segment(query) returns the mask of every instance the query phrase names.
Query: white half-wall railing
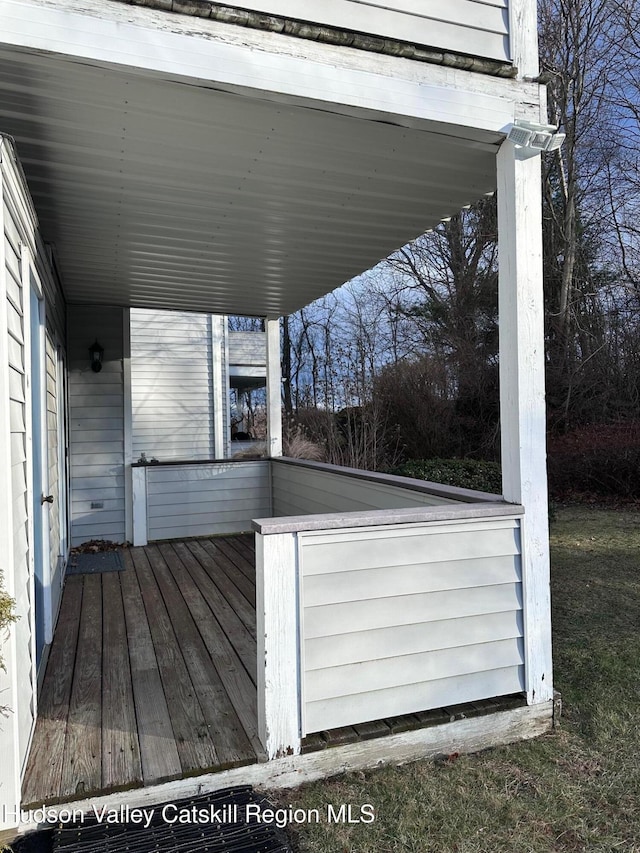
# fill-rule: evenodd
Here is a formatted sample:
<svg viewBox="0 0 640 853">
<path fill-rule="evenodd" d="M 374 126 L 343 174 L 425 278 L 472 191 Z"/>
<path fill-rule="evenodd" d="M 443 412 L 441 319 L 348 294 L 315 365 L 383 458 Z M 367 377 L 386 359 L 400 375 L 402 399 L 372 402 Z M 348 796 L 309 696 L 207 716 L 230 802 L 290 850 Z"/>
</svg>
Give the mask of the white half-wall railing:
<svg viewBox="0 0 640 853">
<path fill-rule="evenodd" d="M 238 533 L 251 530 L 252 519 L 257 518 L 342 513 L 346 514 L 403 508 L 501 502 L 500 496 L 391 475 L 346 468 L 328 464 L 279 457 L 272 459 L 193 460 L 135 463 L 131 465 L 132 491 L 132 528 L 134 545 L 144 545 L 150 540 Z"/>
<path fill-rule="evenodd" d="M 300 753 L 302 737 L 311 732 L 524 691 L 524 634 L 519 529 L 522 507 L 487 503 L 264 519 L 255 520 L 259 732 L 269 758 Z"/>
<path fill-rule="evenodd" d="M 271 460 L 273 516 L 280 516 L 340 512 L 350 513 L 354 511 L 449 505 L 485 502 L 493 503 L 502 501 L 502 496 L 415 479 L 310 461 L 282 457 Z"/>
<path fill-rule="evenodd" d="M 133 545 L 145 545 L 149 541 L 246 532 L 250 531 L 253 518 L 272 514 L 270 469 L 268 460 L 205 461 L 154 463 L 146 464 L 136 463 L 132 465 Z"/>
</svg>

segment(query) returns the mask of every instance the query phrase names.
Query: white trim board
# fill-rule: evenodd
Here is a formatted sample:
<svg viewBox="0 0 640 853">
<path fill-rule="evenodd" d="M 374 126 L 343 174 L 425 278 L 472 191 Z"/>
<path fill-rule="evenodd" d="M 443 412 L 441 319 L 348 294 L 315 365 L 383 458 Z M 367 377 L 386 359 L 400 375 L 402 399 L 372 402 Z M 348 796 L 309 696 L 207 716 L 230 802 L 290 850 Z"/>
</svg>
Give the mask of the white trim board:
<svg viewBox="0 0 640 853">
<path fill-rule="evenodd" d="M 326 749 L 305 755 L 289 756 L 251 765 L 165 783 L 160 785 L 113 793 L 105 796 L 56 805 L 55 809 L 68 808 L 89 811 L 93 808 L 147 807 L 174 800 L 210 793 L 231 785 L 248 784 L 264 789 L 284 789 L 347 772 L 374 769 L 390 763 L 399 765 L 420 760 L 432 760 L 443 754 L 474 752 L 536 737 L 550 730 L 553 723 L 553 701 L 446 723 L 413 731 Z M 23 822 L 17 830 L 21 834 L 38 828 L 36 824 Z"/>
<path fill-rule="evenodd" d="M 166 14 L 153 9 L 89 0 L 29 3 L 5 0 L 0 6 L 0 43 L 38 52 L 54 53 L 104 66 L 129 67 L 138 73 L 151 72 L 166 75 L 169 79 L 206 86 L 213 83 L 226 89 L 285 103 L 299 103 L 366 118 L 389 120 L 408 126 L 430 125 L 424 128 L 468 136 L 493 141 L 487 134 L 501 133 L 517 117 L 540 122 L 541 87 L 536 83 L 494 77 L 347 48 L 285 38 L 276 34 L 197 19 L 197 29 L 191 17 Z"/>
</svg>

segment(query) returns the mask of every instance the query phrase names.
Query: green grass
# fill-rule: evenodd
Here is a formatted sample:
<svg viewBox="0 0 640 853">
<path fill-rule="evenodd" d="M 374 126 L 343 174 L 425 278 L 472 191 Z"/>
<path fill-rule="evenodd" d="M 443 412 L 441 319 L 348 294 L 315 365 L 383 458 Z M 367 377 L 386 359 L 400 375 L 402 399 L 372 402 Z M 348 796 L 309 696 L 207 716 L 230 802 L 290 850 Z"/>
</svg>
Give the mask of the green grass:
<svg viewBox="0 0 640 853">
<path fill-rule="evenodd" d="M 564 713 L 561 728 L 536 740 L 464 757 L 442 764 L 420 762 L 402 767 L 387 767 L 373 772 L 352 774 L 277 795 L 279 801 L 297 807 L 326 809 L 326 803 L 374 804 L 377 818 L 372 825 L 306 824 L 289 831 L 300 853 L 490 853 L 577 853 L 581 851 L 635 853 L 640 851 L 640 574 L 640 513 L 579 508 L 560 510 L 552 531 L 552 576 L 555 683 L 563 695 Z"/>
</svg>

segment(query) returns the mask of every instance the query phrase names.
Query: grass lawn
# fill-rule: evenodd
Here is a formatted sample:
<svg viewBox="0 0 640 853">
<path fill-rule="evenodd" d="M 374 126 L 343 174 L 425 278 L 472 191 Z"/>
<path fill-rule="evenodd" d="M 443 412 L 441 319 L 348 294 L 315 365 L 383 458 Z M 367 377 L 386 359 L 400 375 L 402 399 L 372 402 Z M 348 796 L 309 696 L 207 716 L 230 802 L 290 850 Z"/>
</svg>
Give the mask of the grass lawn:
<svg viewBox="0 0 640 853">
<path fill-rule="evenodd" d="M 300 853 L 432 853 L 502 853 L 518 853 L 600 851 L 640 852 L 640 513 L 581 508 L 561 509 L 552 528 L 552 576 L 555 682 L 564 699 L 562 727 L 537 740 L 459 758 L 454 763 L 436 764 L 426 762 L 345 776 L 278 795 L 279 802 L 323 811 L 326 803 L 373 803 L 377 818 L 372 825 L 306 825 L 290 830 Z"/>
</svg>

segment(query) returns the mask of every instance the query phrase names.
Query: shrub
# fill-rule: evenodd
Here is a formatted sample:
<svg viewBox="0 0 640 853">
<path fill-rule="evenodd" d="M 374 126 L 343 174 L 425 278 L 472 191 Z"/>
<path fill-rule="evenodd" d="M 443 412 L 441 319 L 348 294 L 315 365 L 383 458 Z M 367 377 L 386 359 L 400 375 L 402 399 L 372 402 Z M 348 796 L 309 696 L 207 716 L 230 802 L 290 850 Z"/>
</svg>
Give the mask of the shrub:
<svg viewBox="0 0 640 853">
<path fill-rule="evenodd" d="M 421 459 L 408 461 L 394 471 L 398 475 L 421 479 L 437 483 L 496 494 L 502 494 L 501 469 L 499 463 L 468 459 L 436 459 Z"/>
<path fill-rule="evenodd" d="M 601 496 L 636 499 L 640 497 L 640 422 L 602 425 L 591 425 L 579 428 L 562 436 L 549 436 L 549 481 L 551 493 L 560 498 L 570 497 L 575 493 L 585 493 Z"/>
<path fill-rule="evenodd" d="M 597 450 L 587 450 L 573 454 L 554 454 L 550 456 L 549 477 L 551 493 L 562 498 L 576 493 L 589 493 L 593 495 L 635 499 L 640 498 L 640 448 L 614 448 L 610 447 Z"/>
<path fill-rule="evenodd" d="M 316 446 L 318 455 L 304 457 L 342 466 L 373 471 L 388 471 L 396 465 L 400 458 L 395 430 L 389 428 L 384 414 L 374 403 L 365 405 L 347 407 L 338 412 L 309 407 L 298 410 L 295 421 L 288 425 L 287 430 L 291 435 L 296 433 Z"/>
<path fill-rule="evenodd" d="M 320 444 L 309 439 L 305 434 L 301 427 L 299 426 L 291 426 L 285 430 L 283 438 L 283 455 L 292 458 L 323 462 L 326 456 L 324 449 Z"/>
<path fill-rule="evenodd" d="M 16 621 L 16 617 L 14 613 L 15 602 L 6 592 L 3 585 L 3 577 L 0 571 L 0 645 L 4 639 L 4 630 L 11 624 Z M 9 709 L 5 706 L 0 706 L 0 714 L 6 715 Z M 4 661 L 0 655 L 0 669 L 6 670 Z"/>
</svg>

